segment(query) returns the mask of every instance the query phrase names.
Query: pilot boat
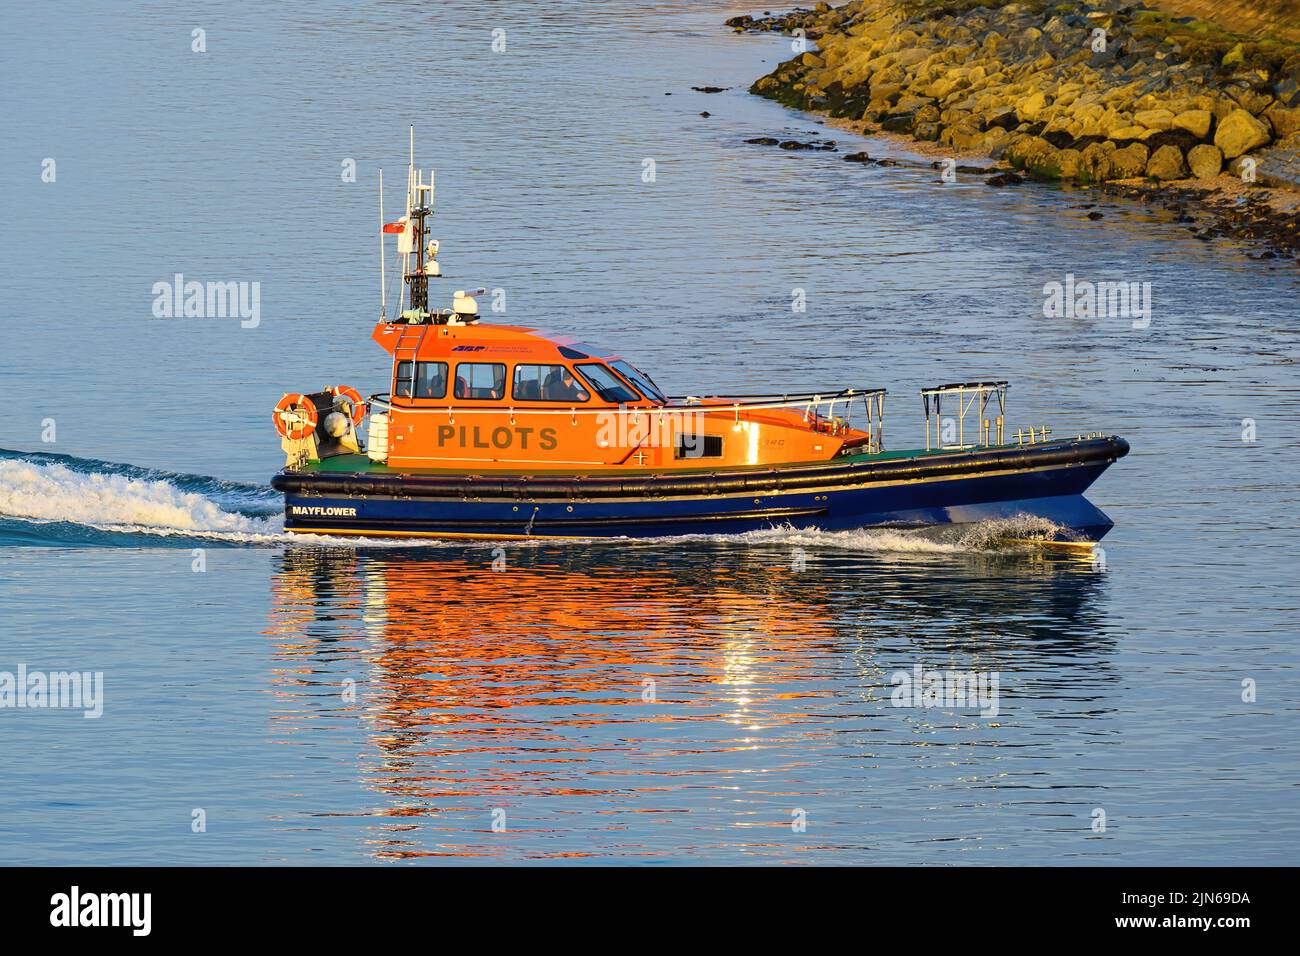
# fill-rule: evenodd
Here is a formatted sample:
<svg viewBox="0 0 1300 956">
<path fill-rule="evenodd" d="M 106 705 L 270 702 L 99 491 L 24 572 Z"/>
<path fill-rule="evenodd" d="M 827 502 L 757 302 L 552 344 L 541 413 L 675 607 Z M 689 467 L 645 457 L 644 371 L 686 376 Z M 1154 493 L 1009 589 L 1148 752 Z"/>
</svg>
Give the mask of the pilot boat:
<svg viewBox="0 0 1300 956">
<path fill-rule="evenodd" d="M 283 395 L 272 415 L 287 462 L 271 484 L 285 495 L 285 528 L 293 533 L 396 538 L 577 538 L 733 534 L 778 527 L 835 531 L 864 528 L 946 529 L 990 521 L 1028 530 L 1042 541 L 1089 546 L 1106 535 L 1113 522 L 1082 494 L 1129 446 L 1122 438 L 1096 433 L 1055 439 L 1048 428 L 1021 427 L 1011 436 L 1005 418 L 1007 381 L 962 382 L 922 388 L 925 446 L 902 451 L 885 448 L 883 388 L 849 387 L 814 393 L 667 396 L 650 375 L 616 351 L 540 328 L 491 324 L 478 309 L 483 289 L 455 291 L 449 308 L 430 308 L 429 283 L 441 277 L 438 241 L 427 236 L 434 195 L 433 176 L 415 168 L 413 137 L 403 217 L 385 224 L 380 180 L 381 290 L 385 285 L 386 236 L 394 236 L 402 283 L 396 315 L 389 318 L 385 291 L 372 338 L 392 358 L 387 390 L 367 397 L 346 385 Z"/>
</svg>

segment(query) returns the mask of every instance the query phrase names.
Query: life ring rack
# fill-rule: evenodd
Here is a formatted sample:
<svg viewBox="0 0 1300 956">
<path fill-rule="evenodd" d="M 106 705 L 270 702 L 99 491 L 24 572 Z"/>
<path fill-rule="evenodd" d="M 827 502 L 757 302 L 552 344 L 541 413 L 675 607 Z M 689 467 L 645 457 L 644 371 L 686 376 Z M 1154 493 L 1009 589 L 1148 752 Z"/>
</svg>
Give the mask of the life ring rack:
<svg viewBox="0 0 1300 956">
<path fill-rule="evenodd" d="M 315 404 L 307 395 L 300 393 L 286 393 L 278 402 L 273 413 L 273 422 L 278 433 L 284 438 L 296 441 L 304 439 L 314 432 L 318 423 L 318 414 Z"/>
<path fill-rule="evenodd" d="M 365 417 L 367 409 L 367 404 L 358 390 L 350 386 L 329 386 L 324 390 L 334 396 L 336 406 L 341 400 L 349 405 L 349 413 L 354 426 L 359 426 Z"/>
</svg>

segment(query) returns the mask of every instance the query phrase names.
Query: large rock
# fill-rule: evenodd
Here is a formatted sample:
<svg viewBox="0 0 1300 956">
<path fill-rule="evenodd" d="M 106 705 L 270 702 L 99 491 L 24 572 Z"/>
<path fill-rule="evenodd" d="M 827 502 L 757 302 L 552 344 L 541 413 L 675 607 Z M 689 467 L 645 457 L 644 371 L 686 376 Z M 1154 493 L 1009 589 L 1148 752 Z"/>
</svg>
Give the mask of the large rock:
<svg viewBox="0 0 1300 956">
<path fill-rule="evenodd" d="M 1109 141 L 1101 141 L 1088 146 L 1081 152 L 1078 178 L 1083 182 L 1100 182 L 1110 179 L 1115 178 L 1112 157 L 1117 151 L 1114 143 Z"/>
<path fill-rule="evenodd" d="M 1237 103 L 1225 95 L 1216 95 L 1210 108 L 1212 114 L 1216 122 L 1222 122 L 1230 113 L 1239 108 Z"/>
<path fill-rule="evenodd" d="M 1005 157 L 1013 167 L 1024 170 L 1039 178 L 1046 179 L 1061 179 L 1059 151 L 1044 139 L 1034 136 L 1021 136 L 1006 150 Z"/>
<path fill-rule="evenodd" d="M 1073 180 L 1078 178 L 1081 168 L 1081 155 L 1078 150 L 1070 148 L 1058 150 L 1055 156 L 1056 177 L 1065 180 Z"/>
<path fill-rule="evenodd" d="M 1112 171 L 1112 178 L 1121 179 L 1137 178 L 1143 175 L 1147 168 L 1149 153 L 1147 147 L 1140 143 L 1132 143 L 1121 149 L 1117 149 L 1110 153 L 1109 158 Z"/>
<path fill-rule="evenodd" d="M 1010 133 L 1005 129 L 998 127 L 993 127 L 984 134 L 983 149 L 987 151 L 991 156 L 1000 157 L 1010 137 Z"/>
<path fill-rule="evenodd" d="M 873 102 L 877 101 L 890 105 L 902 96 L 903 87 L 901 83 L 891 82 L 873 83 L 871 85 L 871 98 Z"/>
<path fill-rule="evenodd" d="M 949 127 L 944 130 L 940 137 L 957 150 L 965 152 L 979 150 L 985 143 L 985 134 L 977 129 L 958 127 Z"/>
<path fill-rule="evenodd" d="M 984 121 L 987 127 L 991 128 L 996 127 L 1009 131 L 1017 125 L 1017 111 L 1009 105 L 1005 105 L 989 109 L 984 115 Z"/>
<path fill-rule="evenodd" d="M 1191 109 L 1178 114 L 1174 118 L 1172 124 L 1174 128 L 1182 129 L 1191 133 L 1198 139 L 1204 139 L 1208 136 L 1212 121 L 1213 115 L 1209 110 L 1199 109 Z"/>
<path fill-rule="evenodd" d="M 1017 103 L 1017 114 L 1022 121 L 1031 122 L 1038 117 L 1046 105 L 1046 96 L 1042 91 L 1034 93 Z"/>
<path fill-rule="evenodd" d="M 915 65 L 926 59 L 930 56 L 931 51 L 924 48 L 912 47 L 912 48 L 900 50 L 894 57 L 896 63 L 901 66 L 906 67 Z"/>
<path fill-rule="evenodd" d="M 879 124 L 882 130 L 887 132 L 902 133 L 911 132 L 915 124 L 915 113 L 907 111 L 892 112 L 883 118 Z"/>
<path fill-rule="evenodd" d="M 1175 117 L 1172 111 L 1163 108 L 1139 111 L 1134 114 L 1134 120 L 1136 124 L 1150 129 L 1161 130 L 1168 130 L 1173 126 Z"/>
<path fill-rule="evenodd" d="M 1111 135 L 1116 131 L 1132 127 L 1132 123 L 1122 114 L 1112 106 L 1108 106 L 1100 116 L 1096 118 L 1095 123 L 1100 134 L 1109 138 L 1115 138 Z"/>
<path fill-rule="evenodd" d="M 1228 88 L 1227 93 L 1241 108 L 1254 115 L 1262 113 L 1274 100 L 1273 95 L 1267 91 L 1254 89 L 1248 86 L 1233 86 Z"/>
<path fill-rule="evenodd" d="M 1146 138 L 1150 133 L 1158 132 L 1145 127 L 1134 124 L 1134 125 L 1119 127 L 1111 130 L 1108 135 L 1110 139 L 1118 141 L 1125 141 L 1140 140 Z"/>
<path fill-rule="evenodd" d="M 1274 133 L 1278 139 L 1285 139 L 1300 130 L 1300 108 L 1289 108 L 1274 104 L 1265 111 L 1265 117 L 1271 125 Z"/>
<path fill-rule="evenodd" d="M 895 104 L 895 110 L 902 112 L 917 112 L 925 107 L 933 105 L 934 101 L 933 99 L 909 93 L 902 94 Z M 933 119 L 938 119 L 938 110 L 936 108 Z"/>
<path fill-rule="evenodd" d="M 1147 163 L 1146 172 L 1149 177 L 1160 180 L 1173 180 L 1185 178 L 1187 174 L 1187 169 L 1182 152 L 1176 146 L 1168 145 L 1159 148 L 1151 156 Z"/>
<path fill-rule="evenodd" d="M 1024 134 L 1013 133 L 1003 152 L 1003 158 L 1015 168 L 1023 168 L 1023 160 L 1030 148 L 1030 142 L 1034 138 Z"/>
<path fill-rule="evenodd" d="M 924 94 L 937 100 L 943 99 L 956 90 L 962 81 L 950 76 L 943 76 L 930 83 L 924 90 Z"/>
<path fill-rule="evenodd" d="M 1227 114 L 1219 123 L 1214 139 L 1214 143 L 1227 159 L 1232 159 L 1268 143 L 1271 138 L 1269 127 L 1246 110 L 1236 109 Z"/>
<path fill-rule="evenodd" d="M 1267 185 L 1276 186 L 1300 191 L 1300 133 L 1282 142 L 1277 143 L 1257 154 L 1257 171 L 1258 181 Z"/>
<path fill-rule="evenodd" d="M 1193 147 L 1187 154 L 1187 161 L 1193 176 L 1199 179 L 1212 179 L 1218 176 L 1221 171 L 1224 157 L 1218 147 L 1207 144 L 1201 144 Z"/>
</svg>

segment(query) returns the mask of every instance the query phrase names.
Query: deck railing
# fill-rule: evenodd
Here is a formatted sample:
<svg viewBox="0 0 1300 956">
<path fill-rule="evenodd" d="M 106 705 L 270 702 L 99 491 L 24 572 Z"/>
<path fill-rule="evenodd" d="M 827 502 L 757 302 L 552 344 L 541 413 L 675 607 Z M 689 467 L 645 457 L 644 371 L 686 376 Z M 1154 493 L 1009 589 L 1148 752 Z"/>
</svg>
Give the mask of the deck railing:
<svg viewBox="0 0 1300 956">
<path fill-rule="evenodd" d="M 926 449 L 952 447 L 966 447 L 964 429 L 966 414 L 973 409 L 977 409 L 978 440 L 976 446 L 1002 445 L 1004 437 L 1006 392 L 1009 386 L 1008 382 L 999 380 L 955 383 L 919 390 L 924 404 Z M 957 415 L 949 417 L 956 429 L 955 441 L 945 439 L 942 433 L 944 418 L 942 404 L 945 397 L 957 400 Z M 996 405 L 996 415 L 989 418 L 989 413 Z M 931 420 L 934 424 L 932 445 Z"/>
</svg>

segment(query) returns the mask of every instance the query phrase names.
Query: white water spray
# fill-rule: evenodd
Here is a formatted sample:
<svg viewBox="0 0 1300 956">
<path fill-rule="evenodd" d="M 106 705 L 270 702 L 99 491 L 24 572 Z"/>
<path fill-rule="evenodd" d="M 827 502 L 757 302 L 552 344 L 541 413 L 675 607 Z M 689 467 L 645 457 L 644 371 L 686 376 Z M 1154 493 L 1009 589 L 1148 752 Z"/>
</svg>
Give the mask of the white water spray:
<svg viewBox="0 0 1300 956">
<path fill-rule="evenodd" d="M 77 472 L 61 464 L 6 460 L 0 462 L 0 515 L 38 522 L 71 522 L 107 531 L 212 537 L 249 542 L 279 538 L 284 533 L 282 516 L 253 517 L 227 511 L 201 494 L 183 491 L 169 482 L 109 474 Z"/>
</svg>

